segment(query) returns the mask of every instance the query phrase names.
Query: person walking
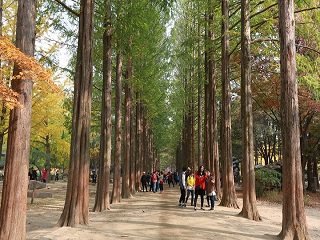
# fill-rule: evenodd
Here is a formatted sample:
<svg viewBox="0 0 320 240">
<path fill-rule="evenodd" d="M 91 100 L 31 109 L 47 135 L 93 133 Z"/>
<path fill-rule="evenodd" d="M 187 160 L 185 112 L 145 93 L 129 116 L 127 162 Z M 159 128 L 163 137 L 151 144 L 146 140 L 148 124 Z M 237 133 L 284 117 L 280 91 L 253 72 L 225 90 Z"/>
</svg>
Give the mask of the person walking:
<svg viewBox="0 0 320 240">
<path fill-rule="evenodd" d="M 201 209 L 204 210 L 203 205 L 204 201 L 205 189 L 206 175 L 204 170 L 204 166 L 202 165 L 201 165 L 195 175 L 195 193 L 194 206 L 194 210 L 197 210 L 197 200 L 199 195 L 200 195 L 201 203 Z"/>
<path fill-rule="evenodd" d="M 185 201 L 186 193 L 186 167 L 183 167 L 182 171 L 179 178 L 181 180 L 179 181 L 180 189 L 181 193 L 179 201 L 179 206 L 182 207 L 186 207 Z"/>
</svg>

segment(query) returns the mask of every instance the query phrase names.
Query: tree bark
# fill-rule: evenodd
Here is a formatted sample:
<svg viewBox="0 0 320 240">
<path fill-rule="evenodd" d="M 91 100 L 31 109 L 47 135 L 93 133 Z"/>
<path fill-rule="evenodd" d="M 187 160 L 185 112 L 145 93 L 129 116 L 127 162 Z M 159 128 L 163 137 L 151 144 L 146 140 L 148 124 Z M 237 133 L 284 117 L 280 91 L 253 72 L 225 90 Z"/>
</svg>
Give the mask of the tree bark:
<svg viewBox="0 0 320 240">
<path fill-rule="evenodd" d="M 89 181 L 88 177 L 89 173 L 89 140 L 90 132 L 91 110 L 92 86 L 92 66 L 93 12 L 93 0 L 81 0 L 80 11 L 77 59 L 74 84 L 74 98 L 73 109 L 72 128 L 71 151 L 66 199 L 63 211 L 58 222 L 58 226 L 69 226 L 73 227 L 82 224 L 88 224 L 89 206 Z"/>
<path fill-rule="evenodd" d="M 122 141 L 122 113 L 121 109 L 122 103 L 121 105 L 122 99 L 121 101 L 122 89 L 122 56 L 119 52 L 117 55 L 116 76 L 116 82 L 115 87 L 116 91 L 115 102 L 115 139 L 114 164 L 114 168 L 113 175 L 114 173 L 113 182 L 113 189 L 112 194 L 111 203 L 119 203 L 121 200 L 121 165 L 122 147 L 121 143 Z"/>
<path fill-rule="evenodd" d="M 7 143 L 6 164 L 4 176 L 0 214 L 0 239 L 26 239 L 26 217 L 28 178 L 28 173 L 30 146 L 31 116 L 32 98 L 32 79 L 12 79 L 12 89 L 19 94 L 17 99 L 23 106 L 22 108 L 16 107 L 10 111 L 8 139 Z M 34 56 L 35 38 L 35 30 L 36 4 L 35 0 L 19 0 L 18 5 L 16 35 L 16 47 L 27 55 Z M 15 65 L 13 74 L 16 75 L 23 70 Z"/>
<path fill-rule="evenodd" d="M 128 58 L 126 73 L 125 92 L 125 124 L 124 145 L 124 168 L 122 180 L 122 198 L 127 198 L 132 197 L 130 190 L 130 166 L 131 160 L 130 162 L 131 150 L 131 112 L 132 106 L 131 85 L 130 80 L 131 82 L 132 72 L 132 60 L 130 56 Z"/>
<path fill-rule="evenodd" d="M 112 111 L 112 100 L 111 96 L 112 88 L 111 84 L 112 82 L 112 47 L 111 43 L 112 37 L 111 12 L 111 0 L 105 0 L 106 12 L 105 19 L 105 23 L 106 27 L 103 36 L 103 82 L 102 99 L 101 122 L 100 152 L 99 159 L 99 170 L 96 194 L 95 198 L 95 202 L 93 210 L 99 212 L 110 209 L 110 174 L 111 162 L 112 120 L 111 109 Z"/>
<path fill-rule="evenodd" d="M 281 102 L 280 106 L 281 112 L 282 148 L 283 160 L 282 176 L 283 182 L 283 195 L 282 228 L 280 235 L 281 239 L 309 239 L 306 223 L 306 219 L 304 207 L 303 188 L 301 180 L 302 176 L 301 167 L 300 140 L 299 121 L 298 92 L 296 74 L 296 60 L 295 37 L 294 4 L 294 0 L 278 0 L 279 12 L 279 26 L 280 48 L 280 66 L 281 88 Z"/>
<path fill-rule="evenodd" d="M 141 102 L 139 93 L 137 91 L 136 96 L 136 150 L 135 154 L 136 168 L 136 189 L 139 190 L 141 189 L 140 182 L 140 180 L 142 169 L 141 150 L 142 152 L 141 137 L 142 132 L 141 127 Z"/>
<path fill-rule="evenodd" d="M 243 207 L 240 215 L 251 220 L 257 221 L 261 220 L 256 204 L 255 178 L 254 163 L 253 129 L 252 101 L 251 80 L 251 57 L 250 46 L 251 42 L 250 29 L 250 21 L 249 17 L 250 13 L 250 9 L 249 0 L 242 0 L 241 3 L 241 109 L 242 131 L 242 139 L 243 153 L 242 162 L 243 184 Z"/>
<path fill-rule="evenodd" d="M 222 84 L 222 102 L 221 129 L 221 153 L 223 168 L 223 194 L 221 202 L 222 206 L 238 208 L 236 192 L 235 191 L 233 171 L 232 158 L 231 130 L 231 106 L 230 91 L 229 68 L 229 23 L 228 16 L 229 9 L 228 4 L 228 0 L 222 0 L 222 33 L 221 31 L 222 39 L 222 66 L 221 70 Z"/>
</svg>

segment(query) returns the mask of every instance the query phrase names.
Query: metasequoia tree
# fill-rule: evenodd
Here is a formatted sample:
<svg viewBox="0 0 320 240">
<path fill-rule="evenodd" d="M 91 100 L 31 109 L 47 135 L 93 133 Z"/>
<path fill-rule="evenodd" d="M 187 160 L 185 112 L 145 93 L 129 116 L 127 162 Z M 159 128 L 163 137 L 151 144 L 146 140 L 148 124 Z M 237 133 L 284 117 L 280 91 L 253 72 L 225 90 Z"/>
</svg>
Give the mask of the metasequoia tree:
<svg viewBox="0 0 320 240">
<path fill-rule="evenodd" d="M 130 185 L 130 181 L 131 177 L 130 172 L 131 156 L 131 126 L 132 120 L 131 122 L 132 114 L 131 116 L 132 109 L 131 111 L 132 105 L 131 82 L 130 83 L 132 76 L 132 59 L 129 55 L 127 62 L 126 76 L 125 89 L 125 120 L 124 143 L 124 169 L 122 177 L 122 198 L 128 198 L 131 196 Z M 132 172 L 134 170 L 132 169 L 131 169 Z"/>
<path fill-rule="evenodd" d="M 242 133 L 243 152 L 242 165 L 243 187 L 243 207 L 240 214 L 249 219 L 257 221 L 261 219 L 257 209 L 256 202 L 254 160 L 253 135 L 253 127 L 252 104 L 251 81 L 251 62 L 250 43 L 251 39 L 250 34 L 250 18 L 249 20 L 250 9 L 249 0 L 241 0 L 241 22 L 242 20 L 241 29 L 241 99 L 241 107 Z"/>
<path fill-rule="evenodd" d="M 63 211 L 58 222 L 58 226 L 69 226 L 73 227 L 79 224 L 88 224 L 89 206 L 89 181 L 88 177 L 89 173 L 89 140 L 91 113 L 92 72 L 92 48 L 93 0 L 81 0 L 80 4 L 79 31 L 76 67 L 74 81 L 74 98 L 73 107 L 72 128 L 71 149 L 69 169 L 67 190 L 65 203 Z"/>
<path fill-rule="evenodd" d="M 210 118 L 209 121 L 209 132 L 210 154 L 211 170 L 214 174 L 215 178 L 216 192 L 219 199 L 221 196 L 220 168 L 218 146 L 218 140 L 217 107 L 217 100 L 216 73 L 215 75 L 216 69 L 216 65 L 214 59 L 215 55 L 213 45 L 214 47 L 214 24 L 213 26 L 214 18 L 214 8 L 212 0 L 208 0 L 208 41 L 209 45 L 208 58 L 208 79 L 209 85 L 208 83 L 209 91 L 209 103 L 208 109 Z"/>
<path fill-rule="evenodd" d="M 122 95 L 122 57 L 121 53 L 117 53 L 116 73 L 116 77 L 115 88 L 116 92 L 115 101 L 115 141 L 114 145 L 115 147 L 114 154 L 113 187 L 111 201 L 111 203 L 119 203 L 121 200 L 121 175 L 122 143 L 122 113 L 121 109 Z"/>
<path fill-rule="evenodd" d="M 111 110 L 112 109 L 111 102 L 111 93 L 112 89 L 111 85 L 112 73 L 112 49 L 111 40 L 112 36 L 111 13 L 111 0 L 105 0 L 105 5 L 106 9 L 105 14 L 105 27 L 103 35 L 103 81 L 102 98 L 101 121 L 100 151 L 99 160 L 99 170 L 95 203 L 92 211 L 103 211 L 110 208 L 110 199 L 109 195 L 110 187 L 110 178 L 111 156 L 112 127 Z"/>
<path fill-rule="evenodd" d="M 302 176 L 301 165 L 300 142 L 299 119 L 298 91 L 296 75 L 296 59 L 295 36 L 294 0 L 278 0 L 279 10 L 279 26 L 280 48 L 280 66 L 281 88 L 281 100 L 280 104 L 281 114 L 282 152 L 283 158 L 283 179 L 283 195 L 282 228 L 280 235 L 281 239 L 309 239 L 307 229 L 305 212 L 304 207 L 303 188 L 301 180 Z"/>
<path fill-rule="evenodd" d="M 12 90 L 19 94 L 17 97 L 19 102 L 24 107 L 14 107 L 10 113 L 6 159 L 5 176 L 3 185 L 0 214 L 0 239 L 26 239 L 26 216 L 27 198 L 29 157 L 30 145 L 31 113 L 32 99 L 32 89 L 33 83 L 31 78 L 21 79 L 16 77 L 12 81 Z M 16 33 L 16 47 L 27 55 L 34 56 L 35 25 L 36 11 L 35 0 L 18 0 L 17 22 Z M 17 65 L 14 66 L 14 76 L 18 76 L 22 69 Z"/>
<path fill-rule="evenodd" d="M 233 171 L 232 158 L 231 128 L 231 103 L 230 90 L 229 67 L 229 19 L 229 13 L 228 0 L 222 0 L 222 28 L 221 33 L 222 37 L 221 41 L 222 47 L 222 63 L 221 70 L 222 92 L 221 124 L 221 156 L 223 175 L 222 173 L 223 194 L 221 202 L 222 206 L 238 208 L 236 192 L 235 191 Z"/>
</svg>

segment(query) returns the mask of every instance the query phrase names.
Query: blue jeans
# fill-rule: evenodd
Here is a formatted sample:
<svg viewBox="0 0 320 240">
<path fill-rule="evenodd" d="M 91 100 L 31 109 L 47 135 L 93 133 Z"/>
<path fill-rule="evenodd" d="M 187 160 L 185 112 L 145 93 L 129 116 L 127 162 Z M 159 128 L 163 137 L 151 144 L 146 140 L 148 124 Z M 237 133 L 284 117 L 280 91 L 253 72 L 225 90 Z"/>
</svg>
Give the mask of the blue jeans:
<svg viewBox="0 0 320 240">
<path fill-rule="evenodd" d="M 191 205 L 193 205 L 194 199 L 194 190 L 193 189 L 189 190 L 189 188 L 187 191 L 186 204 L 191 193 Z"/>
<path fill-rule="evenodd" d="M 153 183 L 153 192 L 156 192 L 157 188 L 157 182 L 153 182 L 152 185 Z"/>
</svg>

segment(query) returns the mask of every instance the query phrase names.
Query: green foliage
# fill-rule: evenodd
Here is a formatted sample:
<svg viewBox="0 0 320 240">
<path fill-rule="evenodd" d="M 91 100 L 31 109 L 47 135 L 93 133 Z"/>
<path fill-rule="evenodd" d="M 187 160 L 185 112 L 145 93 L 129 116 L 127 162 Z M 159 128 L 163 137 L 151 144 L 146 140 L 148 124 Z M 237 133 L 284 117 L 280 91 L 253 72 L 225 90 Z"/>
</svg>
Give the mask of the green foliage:
<svg viewBox="0 0 320 240">
<path fill-rule="evenodd" d="M 264 168 L 261 168 L 255 171 L 256 183 L 256 192 L 258 197 L 261 197 L 265 191 L 270 190 L 276 189 L 280 189 L 281 185 L 281 174 L 275 170 L 268 168 Z"/>
</svg>

